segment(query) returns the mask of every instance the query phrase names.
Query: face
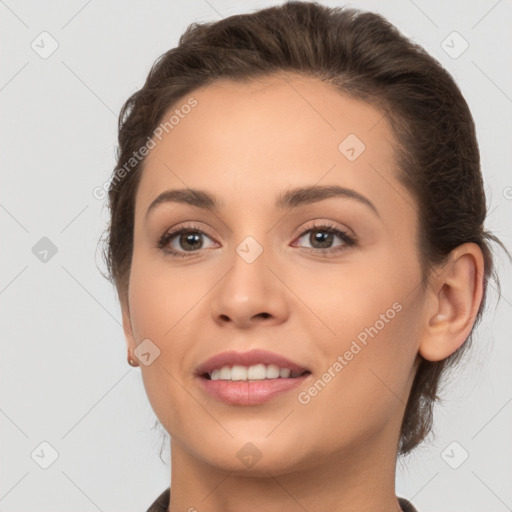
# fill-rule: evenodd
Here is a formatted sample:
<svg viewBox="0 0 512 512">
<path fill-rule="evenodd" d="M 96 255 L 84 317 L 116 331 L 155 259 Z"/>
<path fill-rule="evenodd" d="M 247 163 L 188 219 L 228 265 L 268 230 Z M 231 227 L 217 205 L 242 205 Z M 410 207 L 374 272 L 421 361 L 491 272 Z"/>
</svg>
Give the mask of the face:
<svg viewBox="0 0 512 512">
<path fill-rule="evenodd" d="M 396 453 L 400 424 L 414 372 L 423 302 L 417 240 L 417 214 L 413 198 L 398 181 L 393 134 L 382 113 L 367 104 L 350 98 L 324 83 L 294 74 L 246 83 L 217 82 L 190 95 L 198 102 L 181 117 L 148 154 L 136 197 L 133 258 L 129 280 L 128 303 L 123 312 L 128 345 L 134 352 L 144 339 L 147 363 L 140 365 L 145 388 L 154 411 L 175 444 L 192 458 L 231 471 L 284 473 L 294 467 L 312 467 L 328 457 L 352 457 L 380 449 Z M 199 366 L 212 357 L 228 351 L 246 353 L 255 350 L 267 351 L 295 363 L 305 374 L 299 377 L 272 377 L 272 371 L 258 382 L 226 381 L 226 369 L 218 381 L 196 375 Z M 202 203 L 161 196 L 165 191 L 199 190 L 216 201 Z M 252 468 L 242 460 L 245 452 L 262 458 Z M 187 96 L 172 111 L 187 103 Z M 286 361 L 276 365 L 286 370 Z"/>
</svg>

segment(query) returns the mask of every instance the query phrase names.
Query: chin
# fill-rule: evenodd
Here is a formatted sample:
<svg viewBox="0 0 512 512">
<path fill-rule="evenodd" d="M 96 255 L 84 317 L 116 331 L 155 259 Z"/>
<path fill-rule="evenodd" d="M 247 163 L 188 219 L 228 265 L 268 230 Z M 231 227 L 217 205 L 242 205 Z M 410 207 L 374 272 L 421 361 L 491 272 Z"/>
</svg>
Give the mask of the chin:
<svg viewBox="0 0 512 512">
<path fill-rule="evenodd" d="M 297 444 L 278 437 L 277 435 L 272 441 L 267 432 L 259 436 L 252 436 L 244 435 L 226 439 L 221 443 L 218 436 L 210 441 L 193 448 L 197 456 L 207 464 L 223 471 L 232 472 L 239 476 L 265 477 L 289 473 L 296 469 L 301 460 L 301 455 L 297 449 Z M 302 446 L 304 444 L 302 436 Z"/>
<path fill-rule="evenodd" d="M 263 451 L 260 458 L 252 462 L 245 462 L 240 461 L 237 455 L 229 457 L 225 455 L 217 457 L 209 458 L 208 454 L 203 454 L 203 458 L 206 455 L 206 462 L 217 469 L 231 473 L 232 475 L 250 477 L 266 477 L 277 476 L 290 473 L 297 468 L 297 461 L 290 461 L 290 453 L 274 453 L 265 455 Z"/>
</svg>

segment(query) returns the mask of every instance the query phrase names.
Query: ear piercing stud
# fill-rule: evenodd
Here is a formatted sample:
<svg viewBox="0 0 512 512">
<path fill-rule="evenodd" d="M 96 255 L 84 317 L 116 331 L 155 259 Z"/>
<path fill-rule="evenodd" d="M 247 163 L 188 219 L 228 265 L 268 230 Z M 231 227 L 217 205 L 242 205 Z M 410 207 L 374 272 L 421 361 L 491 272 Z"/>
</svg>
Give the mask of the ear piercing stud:
<svg viewBox="0 0 512 512">
<path fill-rule="evenodd" d="M 128 355 L 127 360 L 129 365 L 133 367 L 135 367 L 139 366 L 137 362 L 131 356 L 130 351 L 128 351 Z"/>
</svg>

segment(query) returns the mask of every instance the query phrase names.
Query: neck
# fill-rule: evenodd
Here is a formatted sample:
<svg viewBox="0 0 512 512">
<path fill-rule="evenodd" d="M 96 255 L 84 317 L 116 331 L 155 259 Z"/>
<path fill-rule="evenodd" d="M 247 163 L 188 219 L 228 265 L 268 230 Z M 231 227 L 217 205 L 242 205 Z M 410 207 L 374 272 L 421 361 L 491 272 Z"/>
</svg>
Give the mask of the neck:
<svg viewBox="0 0 512 512">
<path fill-rule="evenodd" d="M 305 459 L 303 464 L 288 468 L 284 466 L 275 472 L 258 463 L 250 470 L 241 470 L 239 465 L 232 468 L 213 465 L 198 457 L 178 442 L 171 439 L 171 474 L 171 497 L 169 512 L 187 511 L 214 512 L 264 510 L 268 512 L 299 512 L 319 510 L 370 512 L 376 510 L 384 512 L 397 512 L 401 510 L 395 493 L 396 445 L 387 439 L 384 431 L 378 439 L 371 440 L 367 439 L 349 449 L 314 458 L 317 464 L 309 463 Z"/>
</svg>

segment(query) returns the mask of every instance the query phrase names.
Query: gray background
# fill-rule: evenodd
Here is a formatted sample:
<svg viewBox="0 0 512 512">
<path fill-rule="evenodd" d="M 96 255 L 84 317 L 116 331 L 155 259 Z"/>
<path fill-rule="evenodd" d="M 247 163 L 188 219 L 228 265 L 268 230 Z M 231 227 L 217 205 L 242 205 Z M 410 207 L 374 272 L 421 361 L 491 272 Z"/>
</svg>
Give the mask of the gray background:
<svg viewBox="0 0 512 512">
<path fill-rule="evenodd" d="M 1 340 L 0 375 L 0 510 L 4 512 L 143 511 L 170 482 L 168 446 L 159 458 L 161 439 L 138 369 L 129 368 L 116 295 L 99 271 L 104 269 L 97 243 L 108 221 L 105 203 L 93 197 L 93 190 L 107 181 L 114 165 L 118 112 L 125 99 L 142 85 L 153 61 L 176 43 L 190 22 L 213 20 L 277 3 L 272 1 L 201 0 L 160 1 L 80 0 L 47 2 L 6 0 L 0 3 L 1 59 L 0 82 L 2 161 L 0 196 L 1 241 L 0 262 Z M 471 355 L 445 385 L 445 404 L 436 409 L 436 437 L 398 465 L 397 494 L 411 499 L 421 512 L 502 512 L 512 509 L 512 346 L 510 339 L 512 296 L 510 263 L 497 251 L 497 262 L 504 293 L 499 305 L 491 282 L 488 313 L 477 332 Z M 382 13 L 404 33 L 422 45 L 453 74 L 469 104 L 476 121 L 489 204 L 488 225 L 511 249 L 512 177 L 512 143 L 511 1 L 395 1 L 321 2 L 327 5 L 349 5 Z M 452 35 L 456 30 L 470 45 L 460 56 L 464 41 Z M 41 466 L 51 462 L 52 449 L 59 457 L 45 470 Z M 53 38 L 59 47 L 48 57 Z M 58 251 L 53 255 L 49 246 L 46 236 Z"/>
</svg>

